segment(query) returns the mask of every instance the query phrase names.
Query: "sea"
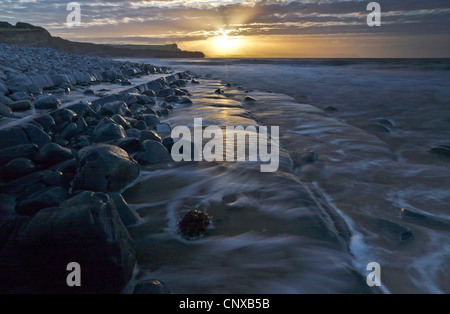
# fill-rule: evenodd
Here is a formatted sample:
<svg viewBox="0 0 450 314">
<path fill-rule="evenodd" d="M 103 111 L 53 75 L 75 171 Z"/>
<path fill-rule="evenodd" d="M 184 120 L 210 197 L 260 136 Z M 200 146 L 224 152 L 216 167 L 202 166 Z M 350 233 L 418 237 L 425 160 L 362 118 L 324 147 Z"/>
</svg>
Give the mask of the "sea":
<svg viewBox="0 0 450 314">
<path fill-rule="evenodd" d="M 151 167 L 145 170 L 141 179 L 124 191 L 124 197 L 144 220 L 130 231 L 137 244 L 139 275 L 163 281 L 176 293 L 450 293 L 450 158 L 444 154 L 431 154 L 432 147 L 450 144 L 450 59 L 140 59 L 139 61 L 169 67 L 175 71 L 191 71 L 200 83 L 207 83 L 211 97 L 205 97 L 205 89 L 193 89 L 193 106 L 188 110 L 176 110 L 167 121 L 173 126 L 187 124 L 195 117 L 203 117 L 206 123 L 224 125 L 238 123 L 242 117 L 259 125 L 280 126 L 281 167 L 276 173 L 263 174 L 246 165 L 223 163 L 203 165 L 190 163 L 162 169 Z M 186 240 L 177 233 L 177 223 L 190 208 L 204 210 L 213 216 L 213 225 L 208 235 L 197 240 Z M 262 101 L 240 109 L 235 99 L 226 100 L 214 98 L 213 88 L 226 88 L 226 84 Z M 295 166 L 295 156 L 317 153 L 315 162 Z M 379 285 L 373 285 L 376 274 Z"/>
</svg>

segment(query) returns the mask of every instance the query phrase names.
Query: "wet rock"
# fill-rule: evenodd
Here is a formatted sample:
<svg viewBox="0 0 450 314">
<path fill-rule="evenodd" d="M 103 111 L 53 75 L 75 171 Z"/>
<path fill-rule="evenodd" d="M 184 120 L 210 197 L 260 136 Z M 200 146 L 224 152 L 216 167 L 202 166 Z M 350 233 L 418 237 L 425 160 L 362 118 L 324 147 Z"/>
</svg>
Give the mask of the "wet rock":
<svg viewBox="0 0 450 314">
<path fill-rule="evenodd" d="M 47 132 L 51 131 L 55 124 L 55 122 L 53 118 L 49 115 L 44 115 L 34 119 L 34 121 L 40 124 L 46 132 Z"/>
<path fill-rule="evenodd" d="M 103 192 L 114 191 L 119 191 L 138 177 L 140 170 L 139 164 L 131 158 L 126 151 L 116 146 L 103 144 L 98 144 L 81 149 L 78 154 L 77 173 L 74 183 L 74 190 L 86 190 Z"/>
<path fill-rule="evenodd" d="M 0 104 L 7 105 L 8 105 L 13 102 L 10 98 L 1 94 L 0 95 Z"/>
<path fill-rule="evenodd" d="M 15 159 L 20 158 L 25 158 L 29 159 L 34 160 L 36 155 L 38 151 L 38 146 L 34 144 L 25 144 L 21 145 L 18 145 L 7 148 L 0 150 L 0 166 L 6 165 L 6 164 Z"/>
<path fill-rule="evenodd" d="M 91 108 L 90 103 L 89 101 L 87 104 L 83 103 L 80 103 L 68 106 L 67 108 L 75 113 L 80 117 L 84 118 L 89 117 L 96 117 L 97 115 L 95 111 Z"/>
<path fill-rule="evenodd" d="M 162 143 L 166 148 L 168 151 L 170 155 L 172 147 L 174 144 L 174 139 L 171 137 L 165 137 L 167 138 L 163 138 Z"/>
<path fill-rule="evenodd" d="M 51 141 L 51 137 L 45 132 L 40 128 L 35 125 L 31 124 L 27 124 L 23 126 L 23 129 L 27 135 L 28 139 L 32 142 L 31 143 L 35 144 L 40 148 L 41 148 L 45 145 Z"/>
<path fill-rule="evenodd" d="M 28 96 L 26 92 L 15 92 L 17 93 L 10 94 L 8 97 L 14 101 L 25 100 L 29 99 L 28 98 Z"/>
<path fill-rule="evenodd" d="M 137 212 L 131 209 L 123 198 L 121 194 L 117 192 L 112 192 L 108 193 L 109 196 L 113 202 L 116 209 L 122 221 L 125 226 L 129 226 L 135 224 L 139 222 L 140 218 Z"/>
<path fill-rule="evenodd" d="M 61 171 L 51 171 L 49 172 L 43 176 L 42 180 L 45 185 L 49 186 L 64 187 L 68 188 L 70 187 L 70 183 L 73 178 L 73 176 L 63 174 Z"/>
<path fill-rule="evenodd" d="M 207 227 L 210 226 L 212 217 L 206 213 L 196 210 L 190 210 L 178 224 L 179 230 L 182 236 L 188 239 L 194 239 L 203 236 L 207 233 Z"/>
<path fill-rule="evenodd" d="M 291 152 L 291 156 L 295 167 L 301 167 L 305 165 L 315 163 L 318 159 L 318 154 L 315 152 Z"/>
<path fill-rule="evenodd" d="M 321 109 L 324 111 L 327 112 L 336 112 L 339 110 L 335 107 L 330 105 L 331 106 L 327 106 Z"/>
<path fill-rule="evenodd" d="M 168 287 L 162 282 L 158 280 L 150 279 L 152 280 L 147 280 L 139 282 L 137 284 L 134 289 L 133 294 L 171 294 L 171 293 Z"/>
<path fill-rule="evenodd" d="M 149 128 L 153 128 L 158 124 L 160 124 L 160 120 L 156 115 L 152 114 L 144 114 L 142 117 L 142 118 L 145 122 L 148 127 Z"/>
<path fill-rule="evenodd" d="M 256 99 L 250 96 L 246 96 L 244 99 L 245 102 L 255 102 L 256 100 Z"/>
<path fill-rule="evenodd" d="M 82 132 L 82 130 L 79 130 L 77 124 L 73 123 L 70 123 L 61 131 L 60 136 L 62 139 L 69 140 L 73 137 Z"/>
<path fill-rule="evenodd" d="M 127 137 L 109 142 L 108 143 L 108 144 L 120 147 L 124 150 L 129 154 L 135 153 L 135 152 L 139 151 L 140 147 L 140 142 L 138 138 L 134 137 Z"/>
<path fill-rule="evenodd" d="M 164 99 L 165 102 L 169 103 L 173 103 L 180 104 L 182 100 L 182 98 L 178 96 L 172 95 L 174 96 L 169 96 Z"/>
<path fill-rule="evenodd" d="M 56 109 L 60 107 L 61 103 L 59 99 L 54 95 L 43 95 L 40 97 L 38 97 L 34 103 L 35 108 L 38 109 Z"/>
<path fill-rule="evenodd" d="M 3 167 L 0 168 L 0 176 L 3 180 L 8 181 L 14 180 L 20 178 L 33 172 L 37 169 L 36 168 L 33 162 L 27 158 L 20 157 L 22 158 L 17 158 L 11 161 Z"/>
<path fill-rule="evenodd" d="M 60 145 L 55 143 L 48 143 L 40 150 L 39 154 L 39 158 L 38 158 L 40 163 L 46 165 L 54 165 L 65 161 L 73 158 L 72 152 L 71 150 Z"/>
<path fill-rule="evenodd" d="M 147 140 L 152 140 L 161 143 L 162 141 L 161 137 L 156 133 L 154 131 L 148 130 L 144 130 L 140 132 L 140 135 L 139 139 L 141 143 Z"/>
<path fill-rule="evenodd" d="M 121 125 L 124 129 L 128 129 L 132 127 L 131 126 L 129 122 L 124 119 L 125 118 L 118 114 L 116 114 L 114 115 L 110 118 L 118 124 Z"/>
<path fill-rule="evenodd" d="M 103 114 L 111 116 L 118 114 L 122 116 L 131 116 L 132 114 L 128 107 L 126 103 L 122 101 L 116 101 L 114 102 L 106 103 L 102 106 L 102 110 Z"/>
<path fill-rule="evenodd" d="M 37 287 L 42 291 L 52 292 L 105 293 L 118 293 L 131 277 L 136 260 L 135 254 L 130 237 L 109 197 L 105 194 L 85 191 L 62 203 L 59 207 L 42 210 L 34 216 L 14 239 L 14 246 L 5 248 L 4 252 L 14 253 L 14 263 L 5 271 L 10 274 L 9 279 L 16 286 L 26 286 Z M 68 273 L 66 269 L 68 264 L 75 261 L 82 267 L 82 287 L 67 287 L 66 280 Z"/>
<path fill-rule="evenodd" d="M 2 104 L 0 104 L 0 116 L 8 116 L 12 115 L 12 111 L 11 108 L 6 105 Z"/>
<path fill-rule="evenodd" d="M 47 172 L 48 171 L 38 171 L 22 177 L 16 180 L 10 182 L 6 185 L 0 186 L 0 193 L 17 194 L 23 193 L 24 192 L 31 188 L 32 186 L 41 182 L 43 177 Z"/>
<path fill-rule="evenodd" d="M 113 122 L 109 123 L 105 121 L 106 122 L 100 122 L 94 130 L 94 136 L 96 141 L 99 142 L 105 142 L 114 140 L 126 137 L 126 134 L 124 128 L 118 124 L 111 120 Z"/>
<path fill-rule="evenodd" d="M 145 95 L 149 97 L 156 97 L 156 95 L 155 91 L 154 91 L 150 89 L 146 90 L 142 93 Z"/>
<path fill-rule="evenodd" d="M 26 199 L 21 201 L 16 204 L 16 212 L 20 215 L 32 216 L 41 210 L 47 208 L 56 207 L 60 204 L 65 200 L 69 198 L 69 193 L 67 189 L 62 187 L 50 187 L 31 195 Z"/>
<path fill-rule="evenodd" d="M 131 129 L 127 129 L 126 132 L 127 137 L 132 137 L 139 138 L 140 136 L 140 130 L 136 129 L 137 128 L 133 128 Z"/>
<path fill-rule="evenodd" d="M 59 171 L 63 173 L 64 174 L 75 174 L 77 169 L 77 164 L 75 159 L 73 158 L 57 164 L 56 164 L 50 167 L 49 170 L 55 171 Z"/>
<path fill-rule="evenodd" d="M 441 156 L 446 157 L 450 157 L 450 145 L 447 145 L 443 144 L 445 145 L 440 145 L 432 148 L 430 151 L 432 153 Z"/>
<path fill-rule="evenodd" d="M 142 105 L 135 103 L 136 104 L 132 104 L 129 108 L 130 110 L 133 114 L 142 113 L 146 110 L 146 107 Z"/>
<path fill-rule="evenodd" d="M 167 123 L 161 123 L 157 125 L 156 126 L 155 131 L 156 129 L 157 134 L 163 138 L 166 137 L 170 137 L 171 135 L 172 130 L 171 126 Z"/>
<path fill-rule="evenodd" d="M 63 108 L 50 113 L 50 116 L 54 119 L 55 123 L 54 128 L 57 132 L 61 132 L 66 126 L 72 122 L 75 122 L 77 118 L 77 114 L 69 109 Z"/>
<path fill-rule="evenodd" d="M 160 143 L 156 141 L 152 140 L 146 140 L 141 145 L 144 151 L 137 154 L 135 158 L 139 163 L 144 164 L 154 164 L 158 163 L 171 161 L 171 157 L 169 153 L 165 147 Z"/>
<path fill-rule="evenodd" d="M 167 88 L 163 89 L 157 92 L 157 97 L 165 98 L 171 96 L 175 95 L 174 94 L 174 90 L 171 88 Z"/>
<path fill-rule="evenodd" d="M 135 129 L 142 130 L 146 130 L 148 127 L 144 120 L 140 120 L 136 122 L 133 126 Z"/>
<path fill-rule="evenodd" d="M 214 93 L 219 94 L 224 94 L 224 90 L 220 89 L 218 89 L 214 91 L 216 92 Z"/>
<path fill-rule="evenodd" d="M 24 111 L 32 109 L 32 103 L 27 99 L 22 100 L 14 101 L 7 105 L 14 111 Z"/>
</svg>

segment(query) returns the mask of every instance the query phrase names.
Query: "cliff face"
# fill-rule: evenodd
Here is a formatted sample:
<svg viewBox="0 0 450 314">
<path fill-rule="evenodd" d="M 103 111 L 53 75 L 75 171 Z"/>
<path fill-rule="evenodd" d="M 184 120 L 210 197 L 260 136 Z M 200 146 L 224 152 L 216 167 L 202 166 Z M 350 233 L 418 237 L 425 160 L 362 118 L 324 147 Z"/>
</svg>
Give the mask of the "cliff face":
<svg viewBox="0 0 450 314">
<path fill-rule="evenodd" d="M 46 47 L 61 51 L 75 54 L 105 57 L 119 57 L 142 58 L 148 58 L 152 57 L 159 58 L 202 58 L 206 56 L 201 52 L 182 51 L 175 45 L 168 45 L 166 50 L 160 47 L 157 49 L 148 48 L 148 46 L 130 45 L 105 45 L 86 43 L 73 42 L 58 37 L 54 37 L 45 29 L 41 27 L 37 27 L 30 24 L 22 23 L 18 23 L 14 26 L 6 22 L 0 22 L 0 42 L 11 44 L 36 47 Z"/>
</svg>

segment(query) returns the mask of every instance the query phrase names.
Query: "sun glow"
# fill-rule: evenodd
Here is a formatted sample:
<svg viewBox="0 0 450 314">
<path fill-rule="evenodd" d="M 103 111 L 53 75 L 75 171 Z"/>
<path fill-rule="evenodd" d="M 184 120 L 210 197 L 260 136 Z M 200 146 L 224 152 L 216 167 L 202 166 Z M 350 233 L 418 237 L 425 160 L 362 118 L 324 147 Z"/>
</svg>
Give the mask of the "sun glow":
<svg viewBox="0 0 450 314">
<path fill-rule="evenodd" d="M 239 50 L 239 49 L 242 45 L 242 41 L 240 38 L 233 36 L 229 36 L 227 31 L 221 31 L 218 36 L 216 36 L 211 38 L 214 49 L 217 54 L 221 54 L 226 55 L 232 54 Z"/>
</svg>

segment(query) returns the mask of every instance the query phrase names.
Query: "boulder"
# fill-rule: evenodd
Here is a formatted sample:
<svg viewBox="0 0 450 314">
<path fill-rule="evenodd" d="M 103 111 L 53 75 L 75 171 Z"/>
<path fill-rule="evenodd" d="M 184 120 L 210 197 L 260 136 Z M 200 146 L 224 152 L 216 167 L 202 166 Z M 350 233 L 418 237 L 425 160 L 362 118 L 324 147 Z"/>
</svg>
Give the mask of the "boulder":
<svg viewBox="0 0 450 314">
<path fill-rule="evenodd" d="M 28 97 L 27 93 L 23 92 L 17 92 L 15 93 L 14 93 L 8 96 L 8 97 L 14 101 L 25 100 L 29 99 L 28 98 Z"/>
<path fill-rule="evenodd" d="M 119 139 L 107 143 L 111 145 L 117 146 L 124 150 L 129 154 L 135 153 L 136 152 L 140 150 L 140 142 L 138 138 L 134 137 L 127 137 Z"/>
<path fill-rule="evenodd" d="M 3 256 L 2 261 L 9 260 L 14 257 L 13 262 L 8 263 L 8 268 L 1 267 L 2 274 L 9 274 L 6 281 L 9 285 L 36 287 L 40 292 L 77 293 L 119 293 L 125 284 L 131 277 L 136 261 L 135 253 L 130 235 L 124 226 L 111 199 L 105 194 L 85 191 L 62 203 L 59 207 L 42 210 L 33 217 L 14 237 L 14 241 L 10 241 L 3 251 L 10 256 Z M 68 287 L 66 280 L 69 273 L 66 267 L 74 261 L 81 266 L 82 278 L 82 287 Z"/>
<path fill-rule="evenodd" d="M 113 122 L 109 123 L 104 122 L 104 123 L 100 122 L 94 130 L 94 136 L 96 141 L 99 142 L 103 142 L 110 141 L 126 137 L 126 134 L 124 128 L 118 124 L 111 120 Z"/>
<path fill-rule="evenodd" d="M 147 140 L 142 143 L 142 147 L 144 151 L 137 154 L 135 158 L 139 163 L 144 164 L 152 164 L 171 161 L 172 160 L 170 155 L 166 148 L 159 142 L 152 140 Z"/>
<path fill-rule="evenodd" d="M 0 116 L 8 116 L 12 115 L 12 111 L 11 108 L 6 105 L 0 103 Z"/>
<path fill-rule="evenodd" d="M 11 161 L 5 166 L 0 168 L 0 176 L 3 180 L 8 181 L 14 180 L 34 172 L 36 168 L 33 162 L 27 158 L 21 157 L 15 159 Z"/>
<path fill-rule="evenodd" d="M 445 157 L 450 157 L 450 145 L 443 144 L 445 145 L 440 145 L 432 148 L 430 151 L 432 153 L 436 155 L 437 155 Z"/>
<path fill-rule="evenodd" d="M 30 140 L 32 144 L 36 144 L 39 148 L 41 148 L 45 145 L 51 141 L 51 137 L 39 127 L 33 124 L 27 124 L 23 126 L 23 129 L 27 135 L 28 139 Z"/>
<path fill-rule="evenodd" d="M 139 164 L 130 157 L 126 151 L 116 146 L 103 144 L 98 144 L 81 149 L 78 153 L 77 172 L 74 183 L 74 190 L 87 190 L 99 192 L 119 191 L 138 177 L 140 170 Z"/>
<path fill-rule="evenodd" d="M 128 107 L 126 103 L 122 101 L 116 101 L 114 102 L 106 103 L 102 106 L 102 110 L 103 114 L 111 116 L 117 114 L 121 115 L 122 116 L 131 116 L 132 114 Z"/>
<path fill-rule="evenodd" d="M 7 105 L 8 105 L 13 102 L 10 98 L 1 94 L 0 95 L 0 104 Z"/>
<path fill-rule="evenodd" d="M 40 163 L 46 165 L 54 165 L 65 161 L 73 158 L 72 151 L 69 149 L 59 145 L 55 143 L 48 143 L 40 150 L 39 154 L 39 158 L 38 158 Z"/>
<path fill-rule="evenodd" d="M 66 108 L 72 111 L 78 115 L 78 116 L 83 118 L 90 117 L 96 117 L 96 115 L 95 111 L 91 108 L 89 104 L 80 103 L 76 103 L 78 104 L 71 105 L 67 107 Z"/>
<path fill-rule="evenodd" d="M 139 222 L 140 218 L 136 211 L 130 209 L 128 205 L 120 193 L 116 192 L 111 192 L 107 194 L 109 195 L 109 196 L 113 202 L 122 221 L 125 226 L 129 226 L 135 224 Z"/>
<path fill-rule="evenodd" d="M 29 99 L 26 99 L 22 100 L 14 101 L 6 105 L 10 107 L 12 111 L 23 111 L 32 109 L 32 104 Z"/>
<path fill-rule="evenodd" d="M 56 109 L 60 107 L 61 103 L 59 99 L 54 95 L 44 95 L 42 96 L 37 98 L 35 102 L 34 103 L 35 108 L 38 109 Z"/>
<path fill-rule="evenodd" d="M 142 116 L 143 122 L 144 120 L 148 128 L 153 128 L 158 124 L 160 124 L 160 120 L 159 117 L 153 114 L 145 114 Z"/>
<path fill-rule="evenodd" d="M 172 130 L 171 126 L 167 123 L 160 123 L 162 124 L 157 124 L 155 129 L 157 134 L 163 138 L 168 137 L 172 136 L 171 135 Z"/>
<path fill-rule="evenodd" d="M 13 146 L 25 144 L 30 144 L 30 143 L 24 130 L 20 127 L 11 127 L 13 128 L 1 129 L 0 130 L 0 149 L 2 149 Z"/>
<path fill-rule="evenodd" d="M 25 199 L 17 202 L 16 207 L 16 212 L 20 215 L 30 216 L 34 215 L 41 210 L 47 208 L 56 207 L 60 205 L 63 201 L 69 198 L 69 193 L 67 189 L 62 187 L 49 187 L 30 195 Z"/>
<path fill-rule="evenodd" d="M 47 132 L 51 131 L 55 124 L 55 122 L 53 118 L 49 115 L 44 115 L 34 119 L 35 122 L 39 123 L 46 132 Z"/>
<path fill-rule="evenodd" d="M 23 158 L 34 159 L 38 151 L 38 146 L 34 144 L 21 144 L 23 145 L 19 145 L 13 146 L 0 150 L 0 166 L 4 165 L 17 158 Z"/>
<path fill-rule="evenodd" d="M 140 136 L 139 139 L 141 143 L 142 143 L 147 140 L 152 140 L 161 143 L 162 141 L 161 137 L 156 133 L 154 131 L 148 130 L 144 130 L 140 132 Z"/>
<path fill-rule="evenodd" d="M 124 129 L 128 129 L 132 127 L 131 126 L 129 122 L 124 119 L 125 118 L 118 114 L 116 114 L 114 115 L 110 118 L 118 124 L 121 125 Z"/>
</svg>

